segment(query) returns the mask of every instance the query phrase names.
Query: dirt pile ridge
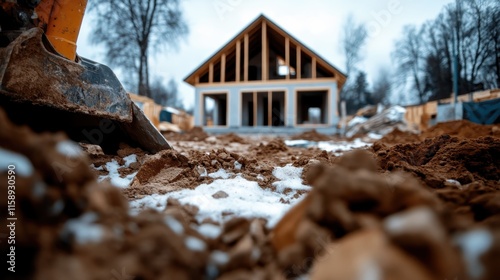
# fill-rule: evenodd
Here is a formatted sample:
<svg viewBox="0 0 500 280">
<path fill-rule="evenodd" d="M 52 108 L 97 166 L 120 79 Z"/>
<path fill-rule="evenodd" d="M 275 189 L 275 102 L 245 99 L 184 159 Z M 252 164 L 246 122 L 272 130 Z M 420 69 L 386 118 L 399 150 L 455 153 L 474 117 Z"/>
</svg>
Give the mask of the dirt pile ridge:
<svg viewBox="0 0 500 280">
<path fill-rule="evenodd" d="M 182 132 L 181 133 L 173 132 L 167 132 L 163 133 L 163 134 L 167 140 L 174 141 L 203 141 L 210 136 L 208 134 L 204 132 L 203 128 L 199 127 L 193 127 L 191 130 Z"/>
<path fill-rule="evenodd" d="M 453 136 L 464 138 L 477 138 L 485 136 L 491 136 L 500 137 L 500 126 L 496 125 L 482 125 L 478 124 L 465 120 L 458 120 L 454 121 L 439 123 L 422 133 L 421 138 L 422 140 L 426 138 L 436 137 L 441 135 L 446 134 Z"/>
<path fill-rule="evenodd" d="M 418 142 L 425 140 L 427 138 L 432 138 L 444 135 L 448 135 L 461 138 L 467 138 L 474 139 L 487 136 L 500 137 L 500 126 L 496 125 L 484 125 L 476 124 L 466 120 L 457 120 L 459 121 L 454 121 L 439 123 L 420 134 L 416 134 L 406 131 L 402 131 L 396 128 L 381 139 L 376 143 L 390 145 Z"/>
<path fill-rule="evenodd" d="M 381 139 L 375 142 L 378 143 L 382 143 L 388 145 L 392 145 L 406 143 L 419 142 L 420 140 L 420 135 L 409 132 L 403 131 L 397 128 L 396 127 L 393 131 L 387 134 Z"/>
<path fill-rule="evenodd" d="M 319 133 L 314 129 L 313 130 L 305 132 L 293 136 L 289 139 L 297 140 L 301 140 L 316 141 L 316 142 L 321 141 L 327 141 L 332 140 L 332 137 Z"/>
<path fill-rule="evenodd" d="M 479 223 L 487 238 L 491 238 L 493 245 L 488 248 L 480 261 L 485 270 L 484 279 L 495 279 L 500 272 L 495 265 L 491 265 L 495 255 L 500 249 L 500 228 L 498 223 L 484 223 L 483 218 L 457 211 L 451 214 L 441 195 L 436 195 L 432 189 L 426 188 L 410 174 L 401 172 L 379 173 L 377 161 L 369 151 L 358 151 L 347 153 L 338 159 L 334 165 L 320 165 L 312 171 L 316 179 L 311 181 L 314 187 L 307 197 L 289 211 L 272 232 L 271 241 L 277 251 L 278 263 L 287 277 L 294 278 L 310 271 L 311 279 L 352 279 L 366 268 L 363 264 L 370 263 L 376 266 L 383 279 L 454 279 L 469 279 L 464 263 L 463 251 L 453 241 L 479 232 L 474 225 Z M 476 194 L 473 199 L 484 211 L 490 219 L 500 217 L 498 203 L 493 202 L 494 197 Z M 356 162 L 364 162 L 365 164 L 352 165 Z"/>
<path fill-rule="evenodd" d="M 462 139 L 445 135 L 434 138 L 429 138 L 420 143 L 402 144 L 388 148 L 380 144 L 374 144 L 373 149 L 377 155 L 381 168 L 390 171 L 397 170 L 401 170 L 413 173 L 417 177 L 421 179 L 427 186 L 434 188 L 441 188 L 445 186 L 446 180 L 456 180 L 462 185 L 468 184 L 474 181 L 482 181 L 492 186 L 497 185 L 500 178 L 500 138 L 490 137 L 483 137 L 476 139 Z"/>
<path fill-rule="evenodd" d="M 246 140 L 236 134 L 232 133 L 230 133 L 228 134 L 218 135 L 216 138 L 220 141 L 228 143 L 235 143 L 246 144 L 247 142 Z"/>
</svg>

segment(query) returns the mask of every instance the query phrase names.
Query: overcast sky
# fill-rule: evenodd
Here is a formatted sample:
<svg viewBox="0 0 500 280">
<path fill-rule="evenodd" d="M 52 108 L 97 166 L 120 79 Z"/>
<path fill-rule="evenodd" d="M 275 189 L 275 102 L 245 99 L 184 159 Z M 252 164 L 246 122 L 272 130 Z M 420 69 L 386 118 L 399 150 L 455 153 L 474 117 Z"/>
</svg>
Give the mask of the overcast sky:
<svg viewBox="0 0 500 280">
<path fill-rule="evenodd" d="M 401 36 L 403 26 L 409 24 L 421 24 L 436 17 L 444 5 L 454 1 L 450 0 L 421 0 L 417 1 L 403 0 L 313 0 L 307 1 L 273 0 L 184 0 L 182 6 L 186 20 L 191 32 L 179 45 L 178 51 L 173 50 L 167 53 L 158 55 L 150 60 L 152 73 L 163 78 L 166 84 L 170 78 L 174 78 L 178 84 L 180 93 L 186 106 L 192 106 L 194 101 L 194 89 L 182 80 L 251 22 L 261 14 L 265 15 L 292 35 L 338 68 L 344 70 L 344 60 L 340 52 L 339 40 L 342 25 L 348 15 L 353 14 L 357 21 L 366 22 L 370 36 L 368 40 L 362 66 L 366 70 L 370 82 L 376 78 L 381 67 L 392 68 L 390 56 L 395 40 Z M 90 22 L 96 19 L 88 14 L 83 23 L 78 45 L 78 55 L 104 63 L 104 50 L 89 44 L 89 35 L 92 31 Z"/>
</svg>

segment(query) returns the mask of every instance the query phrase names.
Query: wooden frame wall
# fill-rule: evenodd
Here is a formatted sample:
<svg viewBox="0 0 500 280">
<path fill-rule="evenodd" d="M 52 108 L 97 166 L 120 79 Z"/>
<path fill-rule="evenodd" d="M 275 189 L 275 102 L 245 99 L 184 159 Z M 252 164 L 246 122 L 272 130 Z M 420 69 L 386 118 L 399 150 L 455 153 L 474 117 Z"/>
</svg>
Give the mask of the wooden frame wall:
<svg viewBox="0 0 500 280">
<path fill-rule="evenodd" d="M 269 69 L 269 64 L 268 66 L 269 58 L 268 42 L 267 33 L 267 22 L 263 20 L 262 25 L 262 39 L 261 60 L 261 81 L 265 81 L 269 80 L 269 73 L 268 75 Z"/>
<path fill-rule="evenodd" d="M 258 111 L 257 100 L 256 100 L 258 92 L 267 92 L 268 96 L 268 123 L 268 127 L 272 127 L 272 101 L 269 97 L 272 97 L 272 92 L 283 92 L 284 96 L 284 103 L 283 107 L 284 107 L 283 113 L 284 119 L 284 126 L 286 127 L 288 124 L 287 120 L 288 94 L 288 89 L 284 88 L 262 89 L 255 89 L 248 88 L 250 89 L 239 89 L 239 98 L 240 100 L 238 109 L 240 114 L 239 119 L 239 127 L 257 127 L 257 113 Z M 243 98 L 243 94 L 253 94 L 253 99 L 254 107 L 253 105 L 254 115 L 253 126 L 243 126 L 243 120 L 242 115 L 243 111 L 242 108 Z"/>
<path fill-rule="evenodd" d="M 237 40 L 236 45 L 236 55 L 235 76 L 235 80 L 236 82 L 240 82 L 241 81 L 240 77 L 241 65 L 241 41 L 239 40 Z"/>
<path fill-rule="evenodd" d="M 331 116 L 331 112 L 332 108 L 330 108 L 331 100 L 331 88 L 325 87 L 301 87 L 299 88 L 295 88 L 293 96 L 294 102 L 294 112 L 297 112 L 298 106 L 297 98 L 300 91 L 301 92 L 322 91 L 326 91 L 327 93 L 327 102 L 326 106 L 327 110 L 327 123 L 325 124 L 298 124 L 297 121 L 297 113 L 294 114 L 294 126 L 299 127 L 327 127 L 332 125 L 333 124 L 333 120 Z"/>
<path fill-rule="evenodd" d="M 211 127 L 229 127 L 230 115 L 230 92 L 227 90 L 219 90 L 217 91 L 204 91 L 200 93 L 201 100 L 200 105 L 201 126 L 205 127 L 209 127 L 204 124 L 205 112 L 205 96 L 210 95 L 226 95 L 226 125 L 215 125 Z"/>
</svg>

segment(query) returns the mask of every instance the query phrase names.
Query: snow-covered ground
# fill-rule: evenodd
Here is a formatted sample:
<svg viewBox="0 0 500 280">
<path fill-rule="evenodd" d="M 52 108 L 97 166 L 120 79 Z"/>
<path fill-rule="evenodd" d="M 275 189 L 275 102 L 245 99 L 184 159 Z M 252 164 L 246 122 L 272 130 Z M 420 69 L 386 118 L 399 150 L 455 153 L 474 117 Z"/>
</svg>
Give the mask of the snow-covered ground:
<svg viewBox="0 0 500 280">
<path fill-rule="evenodd" d="M 302 184 L 301 176 L 302 174 L 302 169 L 288 165 L 284 167 L 276 167 L 272 173 L 279 181 L 273 183 L 277 191 L 261 188 L 257 182 L 248 180 L 244 178 L 239 174 L 228 174 L 224 169 L 207 175 L 218 179 L 209 184 L 203 184 L 194 189 L 187 189 L 173 192 L 163 195 L 155 194 L 130 202 L 132 210 L 137 211 L 144 208 L 151 208 L 159 210 L 164 209 L 168 198 L 174 198 L 178 200 L 183 204 L 188 204 L 197 206 L 199 210 L 197 217 L 200 221 L 209 218 L 222 224 L 227 218 L 236 217 L 240 217 L 255 218 L 259 217 L 267 219 L 269 228 L 274 226 L 281 217 L 287 212 L 289 208 L 302 199 L 302 197 L 294 198 L 298 190 L 307 190 L 311 187 Z M 224 193 L 223 197 L 216 198 L 215 193 Z"/>
<path fill-rule="evenodd" d="M 356 139 L 352 141 L 319 141 L 319 142 L 304 140 L 286 140 L 284 141 L 287 146 L 294 147 L 305 147 L 303 148 L 315 147 L 328 152 L 334 152 L 337 156 L 342 154 L 344 152 L 363 147 L 372 145 L 371 143 L 365 142 L 360 139 Z"/>
<path fill-rule="evenodd" d="M 247 180 L 240 174 L 230 173 L 223 169 L 204 175 L 215 179 L 212 183 L 200 185 L 194 189 L 187 189 L 176 191 L 161 195 L 156 193 L 130 202 L 131 211 L 136 214 L 140 209 L 149 208 L 161 211 L 166 207 L 167 199 L 172 198 L 179 200 L 183 204 L 189 204 L 199 207 L 197 218 L 201 221 L 209 218 L 222 224 L 231 217 L 264 218 L 268 220 L 268 227 L 273 227 L 290 208 L 302 199 L 304 195 L 297 195 L 298 191 L 307 191 L 311 187 L 302 184 L 302 168 L 294 167 L 290 164 L 283 167 L 275 167 L 272 175 L 278 180 L 273 183 L 273 189 L 264 189 L 258 185 L 258 182 Z M 303 140 L 286 140 L 285 144 L 292 147 L 315 147 L 339 155 L 349 150 L 372 145 L 359 139 L 352 141 L 322 141 L 318 142 Z M 122 167 L 114 160 L 106 164 L 108 175 L 99 177 L 100 181 L 107 179 L 114 185 L 120 188 L 127 188 L 137 173 L 130 174 L 125 177 L 121 177 L 118 170 L 123 167 L 127 167 L 138 159 L 135 154 L 124 158 L 125 163 Z M 204 235 L 217 235 L 217 229 L 202 228 Z"/>
<path fill-rule="evenodd" d="M 123 167 L 129 167 L 131 163 L 137 162 L 137 156 L 134 154 L 132 154 L 123 158 L 125 162 L 123 166 L 119 165 L 117 161 L 113 159 L 111 162 L 106 163 L 106 168 L 109 173 L 108 175 L 103 175 L 99 176 L 98 181 L 102 181 L 106 179 L 109 179 L 112 185 L 121 188 L 127 188 L 130 184 L 136 175 L 137 171 L 124 177 L 121 177 L 118 170 Z M 102 166 L 94 169 L 98 170 L 102 170 Z"/>
</svg>

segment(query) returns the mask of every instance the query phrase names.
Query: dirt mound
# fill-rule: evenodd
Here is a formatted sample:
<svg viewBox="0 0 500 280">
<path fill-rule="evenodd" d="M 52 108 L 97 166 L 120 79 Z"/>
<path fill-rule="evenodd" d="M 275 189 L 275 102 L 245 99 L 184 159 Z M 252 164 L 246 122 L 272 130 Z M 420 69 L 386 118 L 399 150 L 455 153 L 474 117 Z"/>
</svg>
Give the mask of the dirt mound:
<svg viewBox="0 0 500 280">
<path fill-rule="evenodd" d="M 482 125 L 473 123 L 466 120 L 458 120 L 460 121 L 455 121 L 440 123 L 434 126 L 420 134 L 416 134 L 409 132 L 401 131 L 400 129 L 396 128 L 377 142 L 379 144 L 393 145 L 410 143 L 422 141 L 428 138 L 432 138 L 447 134 L 448 135 L 461 138 L 466 138 L 475 139 L 481 137 L 487 136 L 500 137 L 500 127 L 493 125 Z"/>
<path fill-rule="evenodd" d="M 317 141 L 315 142 L 322 141 L 327 141 L 332 140 L 332 137 L 319 133 L 314 129 L 313 130 L 301 133 L 301 134 L 294 135 L 290 137 L 290 139 L 295 140 L 300 140 Z"/>
<path fill-rule="evenodd" d="M 416 134 L 410 132 L 406 132 L 401 130 L 397 128 L 396 127 L 393 131 L 387 134 L 381 139 L 376 142 L 381 143 L 389 145 L 401 144 L 406 143 L 419 142 L 420 140 L 420 136 Z"/>
<path fill-rule="evenodd" d="M 471 237 L 483 231 L 487 239 L 491 238 L 494 245 L 490 246 L 480 261 L 485 270 L 486 279 L 494 279 L 500 273 L 493 263 L 494 257 L 500 246 L 500 228 L 493 223 L 482 224 L 488 227 L 477 231 L 469 229 L 477 222 L 481 222 L 485 218 L 477 219 L 469 213 L 457 211 L 450 213 L 445 200 L 440 195 L 436 196 L 431 189 L 424 188 L 413 176 L 401 172 L 381 173 L 377 171 L 377 163 L 369 151 L 357 151 L 340 157 L 333 166 L 325 165 L 309 172 L 314 172 L 313 189 L 306 198 L 288 212 L 272 232 L 271 241 L 278 254 L 278 263 L 285 272 L 285 277 L 295 277 L 311 271 L 311 279 L 355 279 L 360 272 L 365 270 L 367 262 L 374 265 L 384 279 L 453 279 L 454 277 L 468 279 L 464 264 L 467 260 L 456 247 L 465 248 L 467 241 L 464 236 Z M 488 219 L 498 219 L 498 203 L 492 202 L 496 197 L 475 195 L 472 209 L 482 204 L 480 213 L 487 213 Z M 456 240 L 454 245 L 450 240 Z"/>
<path fill-rule="evenodd" d="M 246 144 L 247 142 L 246 140 L 236 134 L 232 133 L 230 133 L 228 134 L 218 135 L 217 138 L 218 140 L 229 143 L 235 143 Z"/>
<path fill-rule="evenodd" d="M 427 139 L 420 143 L 405 144 L 397 145 L 391 148 L 386 148 L 382 145 L 374 145 L 372 150 L 376 151 L 381 168 L 391 171 L 396 170 L 403 170 L 412 173 L 419 178 L 430 187 L 435 188 L 442 188 L 448 180 L 454 180 L 463 185 L 480 180 L 495 186 L 500 178 L 500 139 L 493 137 L 484 137 L 476 139 L 462 139 L 444 135 L 439 137 Z"/>
<path fill-rule="evenodd" d="M 286 145 L 282 139 L 274 139 L 272 140 L 266 144 L 260 143 L 258 147 L 257 148 L 257 154 L 264 155 L 274 154 L 280 152 L 286 152 L 288 149 L 287 145 Z"/>
<path fill-rule="evenodd" d="M 176 141 L 203 141 L 210 136 L 202 130 L 204 129 L 200 127 L 193 127 L 191 130 L 180 133 L 174 132 L 167 132 L 163 133 L 163 134 L 167 140 Z"/>
<path fill-rule="evenodd" d="M 436 210 L 439 206 L 439 201 L 429 192 L 421 188 L 418 182 L 405 175 L 399 174 L 382 175 L 366 168 L 352 169 L 352 165 L 344 166 L 339 164 L 334 166 L 324 166 L 314 182 L 312 191 L 302 202 L 286 215 L 275 228 L 272 242 L 277 249 L 281 266 L 289 269 L 290 276 L 299 275 L 309 268 L 306 263 L 304 267 L 294 268 L 296 260 L 311 258 L 315 258 L 323 252 L 333 240 L 340 239 L 351 233 L 365 229 L 380 227 L 383 219 L 390 214 L 417 206 L 424 206 Z M 341 162 L 354 162 L 367 159 L 359 154 L 347 154 Z"/>
<path fill-rule="evenodd" d="M 168 207 L 161 213 L 148 210 L 131 217 L 128 204 L 118 189 L 106 183 L 97 183 L 95 171 L 89 167 L 91 162 L 79 145 L 70 141 L 62 134 L 35 134 L 27 128 L 20 128 L 10 124 L 0 109 L 0 156 L 3 162 L 7 161 L 16 164 L 16 204 L 15 217 L 21 222 L 16 224 L 16 256 L 21 256 L 17 260 L 14 273 L 7 275 L 5 279 L 66 279 L 70 278 L 97 279 L 231 279 L 235 277 L 247 278 L 258 275 L 260 279 L 277 279 L 281 273 L 274 264 L 274 252 L 268 242 L 269 230 L 265 228 L 265 221 L 260 219 L 233 219 L 226 223 L 217 234 L 218 226 L 208 223 L 200 223 L 195 219 L 198 209 L 192 206 L 185 206 L 172 199 L 167 200 Z M 151 179 L 159 179 L 161 173 L 179 168 L 188 173 L 192 166 L 206 164 L 209 158 L 190 160 L 174 151 L 165 151 L 155 155 L 147 156 L 136 177 L 137 181 L 147 185 Z M 214 152 L 219 165 L 240 159 L 242 166 L 235 164 L 235 168 L 241 168 L 246 163 L 241 156 L 221 150 Z M 7 169 L 2 165 L 0 180 L 7 182 Z M 1 196 L 0 207 L 7 210 L 7 196 Z M 0 242 L 0 249 L 4 252 L 11 250 L 7 242 Z M 97 147 L 85 146 L 86 150 L 96 154 L 101 152 Z M 212 162 L 208 161 L 211 169 L 216 170 Z"/>
<path fill-rule="evenodd" d="M 436 137 L 445 134 L 452 136 L 460 137 L 465 138 L 477 138 L 485 136 L 491 136 L 500 137 L 500 126 L 496 125 L 482 125 L 478 124 L 465 120 L 458 120 L 449 122 L 439 123 L 421 134 L 421 139 Z"/>
</svg>

